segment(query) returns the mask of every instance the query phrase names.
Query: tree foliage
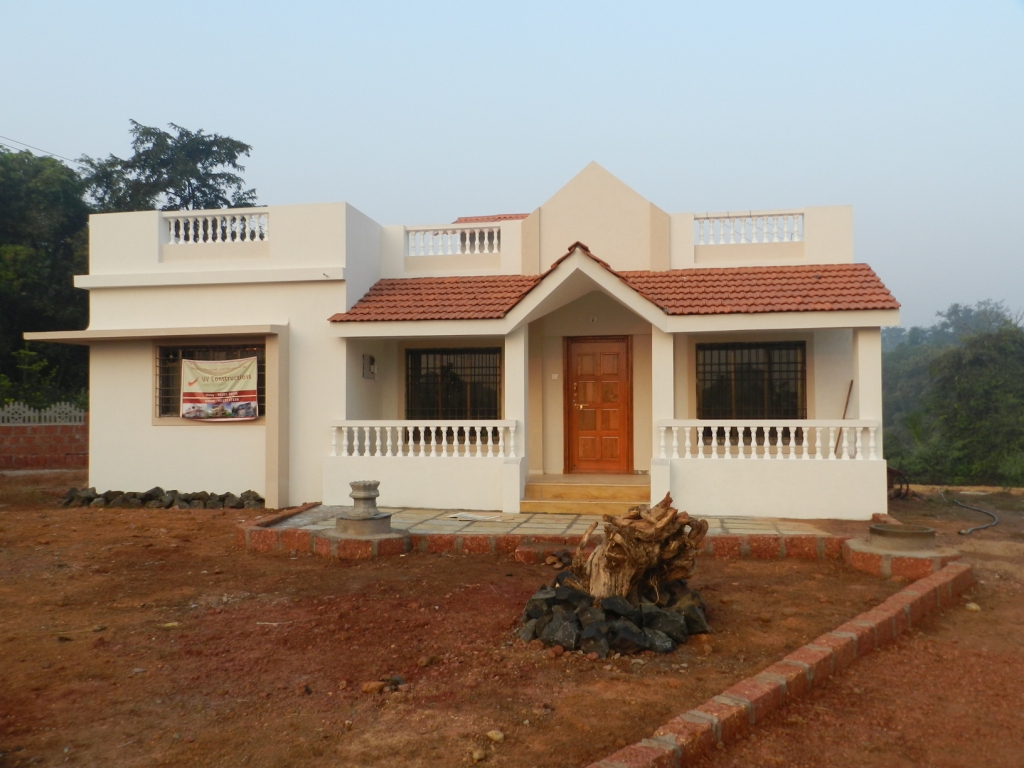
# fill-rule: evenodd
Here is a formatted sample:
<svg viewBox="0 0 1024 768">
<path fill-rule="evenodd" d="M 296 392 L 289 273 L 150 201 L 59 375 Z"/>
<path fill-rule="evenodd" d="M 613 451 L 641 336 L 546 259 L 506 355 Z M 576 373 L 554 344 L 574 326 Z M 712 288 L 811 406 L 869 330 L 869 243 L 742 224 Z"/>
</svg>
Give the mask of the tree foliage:
<svg viewBox="0 0 1024 768">
<path fill-rule="evenodd" d="M 167 210 L 187 210 L 253 206 L 256 202 L 256 189 L 245 189 L 240 173 L 246 169 L 239 162 L 239 157 L 249 155 L 251 146 L 230 137 L 189 130 L 173 123 L 169 126 L 174 134 L 131 120 L 133 155 L 126 160 L 110 154 L 106 159 L 81 158 L 89 170 L 85 177 L 88 196 L 98 212 L 119 212 L 158 209 Z"/>
<path fill-rule="evenodd" d="M 986 301 L 972 307 L 955 304 L 939 315 L 944 319 L 929 328 L 913 328 L 900 334 L 898 344 L 884 339 L 883 372 L 883 399 L 885 406 L 886 450 L 889 461 L 919 482 L 1024 485 L 1024 335 L 1019 316 L 1012 315 L 1002 303 Z"/>
<path fill-rule="evenodd" d="M 83 390 L 86 385 L 86 351 L 82 348 L 48 344 L 27 347 L 22 338 L 23 332 L 80 329 L 87 325 L 88 301 L 85 292 L 73 288 L 73 275 L 87 271 L 87 243 L 86 226 L 89 209 L 83 198 L 84 185 L 79 175 L 58 160 L 0 149 L 0 400 L 25 399 L 35 404 Z"/>
</svg>

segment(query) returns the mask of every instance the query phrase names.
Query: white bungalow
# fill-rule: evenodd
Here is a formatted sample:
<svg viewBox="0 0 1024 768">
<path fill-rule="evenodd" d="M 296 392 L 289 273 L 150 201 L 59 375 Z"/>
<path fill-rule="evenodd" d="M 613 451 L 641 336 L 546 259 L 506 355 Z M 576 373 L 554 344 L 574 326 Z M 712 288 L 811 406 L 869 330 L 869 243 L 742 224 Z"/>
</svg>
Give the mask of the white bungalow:
<svg viewBox="0 0 1024 768">
<path fill-rule="evenodd" d="M 670 493 L 691 514 L 863 519 L 886 508 L 886 466 L 883 458 L 880 327 L 899 324 L 898 304 L 868 265 L 854 263 L 851 208 L 825 207 L 719 213 L 666 213 L 593 163 L 531 214 L 463 218 L 442 226 L 379 225 L 346 203 L 249 209 L 95 215 L 90 222 L 90 272 L 75 279 L 90 294 L 91 322 L 86 331 L 26 334 L 27 338 L 90 345 L 90 485 L 140 491 L 156 484 L 185 491 L 260 490 L 273 508 L 311 501 L 345 505 L 351 480 L 380 479 L 381 506 L 488 510 L 605 512 Z M 181 417 L 181 360 L 258 357 L 258 418 L 244 421 L 198 421 Z"/>
</svg>

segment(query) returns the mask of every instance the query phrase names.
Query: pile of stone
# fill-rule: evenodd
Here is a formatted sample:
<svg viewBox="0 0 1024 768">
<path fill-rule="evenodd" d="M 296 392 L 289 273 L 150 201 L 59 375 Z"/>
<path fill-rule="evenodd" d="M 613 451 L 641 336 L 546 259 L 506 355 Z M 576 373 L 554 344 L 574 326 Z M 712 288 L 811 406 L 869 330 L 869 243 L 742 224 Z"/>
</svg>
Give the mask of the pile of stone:
<svg viewBox="0 0 1024 768">
<path fill-rule="evenodd" d="M 687 641 L 690 635 L 710 633 L 706 618 L 706 607 L 698 592 L 688 589 L 685 580 L 661 584 L 657 601 L 638 600 L 634 603 L 625 597 L 614 596 L 597 600 L 589 594 L 566 585 L 564 581 L 573 574 L 564 570 L 556 578 L 554 586 L 544 586 L 527 601 L 519 636 L 526 643 L 538 638 L 546 646 L 560 646 L 566 650 L 579 650 L 603 659 L 611 653 L 629 654 L 647 650 L 666 654 Z"/>
<path fill-rule="evenodd" d="M 95 507 L 177 509 L 263 509 L 265 504 L 264 500 L 256 491 L 248 490 L 238 495 L 231 493 L 220 494 L 207 492 L 186 493 L 155 487 L 145 492 L 126 492 L 114 490 L 98 493 L 94 487 L 83 489 L 70 488 L 59 506 L 66 507 Z"/>
</svg>

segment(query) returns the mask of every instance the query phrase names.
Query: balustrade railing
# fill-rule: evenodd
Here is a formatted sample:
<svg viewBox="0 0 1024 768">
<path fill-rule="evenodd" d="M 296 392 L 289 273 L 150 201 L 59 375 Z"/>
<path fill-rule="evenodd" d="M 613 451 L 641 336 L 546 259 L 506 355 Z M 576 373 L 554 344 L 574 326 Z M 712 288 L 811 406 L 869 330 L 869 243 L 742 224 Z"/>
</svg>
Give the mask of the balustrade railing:
<svg viewBox="0 0 1024 768">
<path fill-rule="evenodd" d="M 28 424 L 55 425 L 84 424 L 86 420 L 87 412 L 67 402 L 60 402 L 42 409 L 35 409 L 21 402 L 15 401 L 0 408 L 0 425 L 24 425 Z"/>
<path fill-rule="evenodd" d="M 749 244 L 799 242 L 803 240 L 803 214 L 799 212 L 750 212 L 735 214 L 716 214 L 694 215 L 694 245 Z"/>
<path fill-rule="evenodd" d="M 331 456 L 351 457 L 356 456 L 386 457 L 459 458 L 515 458 L 517 449 L 516 440 L 516 420 L 455 420 L 439 421 L 421 420 L 371 420 L 367 421 L 340 421 L 333 424 Z"/>
<path fill-rule="evenodd" d="M 263 242 L 269 240 L 269 214 L 266 210 L 250 209 L 191 212 L 167 212 L 163 214 L 165 242 L 172 245 L 189 245 L 223 243 L 246 243 Z"/>
<path fill-rule="evenodd" d="M 659 457 L 663 459 L 808 460 L 874 460 L 878 458 L 876 444 L 879 425 L 876 421 L 848 420 L 765 420 L 761 421 L 729 420 L 664 420 L 659 422 Z"/>
<path fill-rule="evenodd" d="M 407 240 L 406 256 L 456 255 L 500 253 L 501 243 L 501 225 L 450 225 L 445 227 L 406 228 Z"/>
</svg>

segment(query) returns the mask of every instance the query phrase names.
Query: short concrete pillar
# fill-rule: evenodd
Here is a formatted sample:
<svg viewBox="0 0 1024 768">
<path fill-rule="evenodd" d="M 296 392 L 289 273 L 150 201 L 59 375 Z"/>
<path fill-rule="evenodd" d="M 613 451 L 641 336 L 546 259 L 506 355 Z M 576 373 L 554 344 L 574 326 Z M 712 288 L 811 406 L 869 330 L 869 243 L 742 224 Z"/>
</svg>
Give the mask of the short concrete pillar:
<svg viewBox="0 0 1024 768">
<path fill-rule="evenodd" d="M 350 482 L 352 490 L 349 495 L 354 500 L 352 512 L 348 516 L 353 519 L 367 519 L 379 515 L 375 500 L 379 497 L 379 489 L 380 481 L 372 480 Z"/>
<path fill-rule="evenodd" d="M 354 502 L 352 509 L 336 517 L 336 528 L 339 534 L 349 537 L 387 537 L 392 534 L 390 513 L 379 512 L 375 502 L 379 494 L 379 481 L 355 481 L 350 483 L 352 490 L 350 496 Z"/>
</svg>

